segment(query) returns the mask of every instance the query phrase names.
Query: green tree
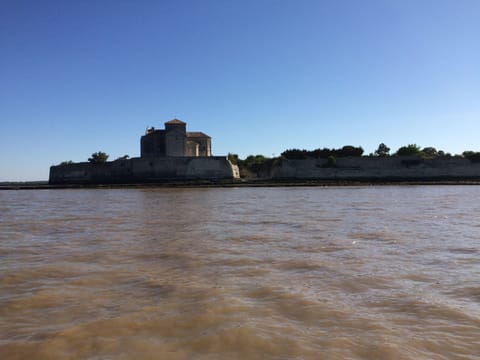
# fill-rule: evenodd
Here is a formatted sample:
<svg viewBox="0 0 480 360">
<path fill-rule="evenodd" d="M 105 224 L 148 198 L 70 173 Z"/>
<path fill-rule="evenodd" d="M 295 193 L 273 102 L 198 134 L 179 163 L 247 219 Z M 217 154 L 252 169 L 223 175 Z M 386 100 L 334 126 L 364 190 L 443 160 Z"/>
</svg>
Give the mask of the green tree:
<svg viewBox="0 0 480 360">
<path fill-rule="evenodd" d="M 268 160 L 265 156 L 261 155 L 250 155 L 244 160 L 243 161 L 243 165 L 246 167 L 255 171 L 260 167 Z"/>
<path fill-rule="evenodd" d="M 357 147 L 349 145 L 345 145 L 347 146 L 344 146 L 340 149 L 336 150 L 336 155 L 339 157 L 361 157 L 364 151 L 362 147 Z"/>
<path fill-rule="evenodd" d="M 328 168 L 336 167 L 337 161 L 335 157 L 336 156 L 331 155 L 327 158 L 327 162 L 323 165 L 323 167 Z"/>
<path fill-rule="evenodd" d="M 99 151 L 99 152 L 92 153 L 91 157 L 89 158 L 88 159 L 89 162 L 95 164 L 102 164 L 106 163 L 109 156 L 109 155 L 104 152 Z"/>
<path fill-rule="evenodd" d="M 292 160 L 296 160 L 305 159 L 308 157 L 308 153 L 306 150 L 294 149 L 288 149 L 281 153 L 281 156 L 286 159 Z"/>
<path fill-rule="evenodd" d="M 421 154 L 422 156 L 426 158 L 431 158 L 429 159 L 436 157 L 438 154 L 439 153 L 436 148 L 432 147 L 426 147 L 422 149 Z"/>
<path fill-rule="evenodd" d="M 464 157 L 474 163 L 480 162 L 480 152 L 468 151 L 464 151 L 462 154 Z"/>
<path fill-rule="evenodd" d="M 241 171 L 244 169 L 256 174 L 257 177 L 259 177 L 263 174 L 268 174 L 275 162 L 278 161 L 278 158 L 268 158 L 262 155 L 249 155 L 245 160 L 238 159 L 238 165 Z"/>
<path fill-rule="evenodd" d="M 239 159 L 238 154 L 228 153 L 227 157 L 230 162 L 234 165 L 238 165 Z"/>
<path fill-rule="evenodd" d="M 325 148 L 321 149 L 320 148 L 316 149 L 311 152 L 313 157 L 316 158 L 322 158 L 327 159 L 327 158 L 335 153 L 335 150 L 329 149 L 330 148 Z"/>
<path fill-rule="evenodd" d="M 385 157 L 389 156 L 390 148 L 386 145 L 384 143 L 380 143 L 377 149 L 374 153 L 375 155 L 381 157 Z"/>
<path fill-rule="evenodd" d="M 419 146 L 415 144 L 409 144 L 409 145 L 401 147 L 397 150 L 396 155 L 399 156 L 412 156 L 419 155 L 421 152 L 421 150 Z"/>
</svg>

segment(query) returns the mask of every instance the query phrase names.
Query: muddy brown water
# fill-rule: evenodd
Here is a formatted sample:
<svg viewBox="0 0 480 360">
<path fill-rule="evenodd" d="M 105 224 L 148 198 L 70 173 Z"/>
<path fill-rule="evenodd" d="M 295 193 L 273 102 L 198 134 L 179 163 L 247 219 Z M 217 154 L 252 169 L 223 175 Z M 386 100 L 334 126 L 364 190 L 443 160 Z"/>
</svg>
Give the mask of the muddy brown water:
<svg viewBox="0 0 480 360">
<path fill-rule="evenodd" d="M 362 187 L 156 189 L 109 189 L 0 191 L 0 359 L 457 359 L 480 359 L 480 186 L 366 186 Z"/>
</svg>

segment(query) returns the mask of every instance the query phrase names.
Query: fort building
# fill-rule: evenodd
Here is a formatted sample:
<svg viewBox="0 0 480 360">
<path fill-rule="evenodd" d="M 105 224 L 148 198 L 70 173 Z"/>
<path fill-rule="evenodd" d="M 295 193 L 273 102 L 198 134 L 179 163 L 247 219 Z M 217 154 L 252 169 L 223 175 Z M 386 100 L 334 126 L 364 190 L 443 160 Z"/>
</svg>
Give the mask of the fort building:
<svg viewBox="0 0 480 360">
<path fill-rule="evenodd" d="M 156 129 L 153 127 L 146 129 L 146 133 L 141 138 L 141 157 L 186 157 L 207 157 L 211 156 L 211 137 L 201 132 L 186 132 L 186 123 L 176 118 L 165 123 L 165 129 Z"/>
<path fill-rule="evenodd" d="M 87 162 L 57 165 L 50 168 L 49 184 L 106 184 L 119 183 L 123 184 L 134 183 L 159 183 L 173 181 L 218 180 L 239 178 L 238 166 L 234 165 L 224 156 L 212 156 L 211 147 L 211 137 L 201 132 L 186 132 L 186 122 L 174 119 L 165 123 L 165 129 L 147 128 L 145 135 L 141 136 L 140 145 L 140 156 L 128 159 L 121 158 L 103 163 L 93 163 Z"/>
</svg>

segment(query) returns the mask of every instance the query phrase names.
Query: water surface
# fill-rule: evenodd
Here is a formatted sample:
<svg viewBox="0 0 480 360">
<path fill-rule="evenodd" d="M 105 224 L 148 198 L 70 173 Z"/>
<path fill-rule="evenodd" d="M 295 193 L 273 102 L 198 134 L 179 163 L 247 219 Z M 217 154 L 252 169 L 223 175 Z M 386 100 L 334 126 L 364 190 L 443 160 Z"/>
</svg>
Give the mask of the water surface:
<svg viewBox="0 0 480 360">
<path fill-rule="evenodd" d="M 480 219 L 480 186 L 386 186 L 376 187 L 186 189 L 117 189 L 0 191 L 0 359 L 292 359 L 480 359 Z"/>
</svg>

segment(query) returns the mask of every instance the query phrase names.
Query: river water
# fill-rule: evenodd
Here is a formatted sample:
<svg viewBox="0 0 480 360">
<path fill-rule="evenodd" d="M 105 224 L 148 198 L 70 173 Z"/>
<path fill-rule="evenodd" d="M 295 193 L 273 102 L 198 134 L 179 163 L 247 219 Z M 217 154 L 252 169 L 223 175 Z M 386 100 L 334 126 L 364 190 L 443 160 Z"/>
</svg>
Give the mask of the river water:
<svg viewBox="0 0 480 360">
<path fill-rule="evenodd" d="M 216 188 L 196 189 L 112 189 L 0 191 L 0 359 L 429 359 L 480 359 L 480 186 L 380 186 L 376 187 Z"/>
</svg>

